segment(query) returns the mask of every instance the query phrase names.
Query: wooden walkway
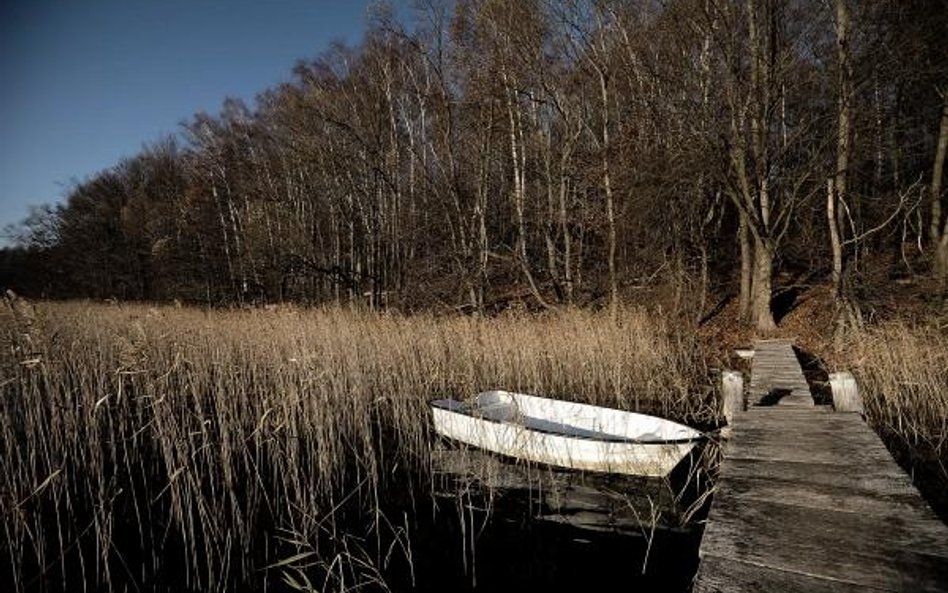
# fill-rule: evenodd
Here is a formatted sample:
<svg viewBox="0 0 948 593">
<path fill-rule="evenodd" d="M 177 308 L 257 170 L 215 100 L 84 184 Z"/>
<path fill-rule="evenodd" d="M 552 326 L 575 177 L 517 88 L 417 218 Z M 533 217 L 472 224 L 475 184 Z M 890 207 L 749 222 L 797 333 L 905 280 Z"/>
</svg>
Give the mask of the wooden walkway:
<svg viewBox="0 0 948 593">
<path fill-rule="evenodd" d="M 814 406 L 803 392 L 802 374 L 789 342 L 769 341 L 755 344 L 749 410 L 737 412 L 700 549 L 700 562 L 694 592 L 937 591 L 948 592 L 948 528 L 934 514 L 878 438 L 857 413 L 835 412 L 828 406 Z"/>
<path fill-rule="evenodd" d="M 802 407 L 812 407 L 814 403 L 809 386 L 794 352 L 791 342 L 784 340 L 758 341 L 755 345 L 749 396 L 750 405 L 788 405 Z"/>
</svg>

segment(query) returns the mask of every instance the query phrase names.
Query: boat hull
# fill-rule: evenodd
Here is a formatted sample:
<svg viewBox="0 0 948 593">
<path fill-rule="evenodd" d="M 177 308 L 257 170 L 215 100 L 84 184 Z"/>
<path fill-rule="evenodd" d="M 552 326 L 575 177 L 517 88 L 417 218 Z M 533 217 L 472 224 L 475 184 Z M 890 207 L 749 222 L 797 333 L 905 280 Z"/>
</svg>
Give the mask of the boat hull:
<svg viewBox="0 0 948 593">
<path fill-rule="evenodd" d="M 509 403 L 500 398 L 495 404 L 471 408 L 449 400 L 434 402 L 432 408 L 435 431 L 447 438 L 491 452 L 530 462 L 579 470 L 659 477 L 665 476 L 693 450 L 699 433 L 681 425 L 648 416 L 531 396 L 519 396 L 530 400 L 518 400 L 518 394 L 491 392 L 506 397 Z M 638 434 L 629 428 L 625 434 L 605 433 L 593 429 L 601 425 L 628 425 L 649 422 L 675 437 L 671 439 L 652 436 L 653 441 L 637 439 Z M 538 415 L 525 416 L 519 412 L 524 408 Z M 537 406 L 545 406 L 545 417 L 538 414 Z"/>
</svg>

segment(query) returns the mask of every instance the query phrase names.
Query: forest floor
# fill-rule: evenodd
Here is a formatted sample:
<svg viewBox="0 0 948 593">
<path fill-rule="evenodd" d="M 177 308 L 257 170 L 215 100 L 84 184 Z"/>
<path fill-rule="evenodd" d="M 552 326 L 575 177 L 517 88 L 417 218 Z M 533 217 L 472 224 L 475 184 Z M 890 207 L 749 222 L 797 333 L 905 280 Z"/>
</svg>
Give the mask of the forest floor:
<svg viewBox="0 0 948 593">
<path fill-rule="evenodd" d="M 737 298 L 731 298 L 713 315 L 700 324 L 697 331 L 698 337 L 707 356 L 719 364 L 728 361 L 736 363 L 740 360 L 733 351 L 737 348 L 748 347 L 758 338 L 782 338 L 792 340 L 799 349 L 838 371 L 847 361 L 845 354 L 846 344 L 856 337 L 852 335 L 843 340 L 841 351 L 834 345 L 834 305 L 832 291 L 828 284 L 778 289 L 774 298 L 778 328 L 764 335 L 753 328 L 740 322 Z M 923 327 L 939 332 L 948 332 L 948 297 L 941 297 L 934 281 L 927 278 L 920 278 L 910 283 L 892 281 L 880 288 L 865 289 L 860 296 L 860 310 L 863 328 L 886 323 L 901 323 L 913 327 Z M 789 295 L 781 304 L 776 304 L 783 296 Z"/>
</svg>

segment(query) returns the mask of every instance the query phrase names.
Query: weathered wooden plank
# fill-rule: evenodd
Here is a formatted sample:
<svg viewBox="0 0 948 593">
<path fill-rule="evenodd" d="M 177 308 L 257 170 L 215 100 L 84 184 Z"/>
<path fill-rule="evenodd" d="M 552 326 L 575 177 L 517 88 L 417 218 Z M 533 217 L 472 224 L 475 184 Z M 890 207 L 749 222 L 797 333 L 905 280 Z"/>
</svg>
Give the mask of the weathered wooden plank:
<svg viewBox="0 0 948 593">
<path fill-rule="evenodd" d="M 776 459 L 786 459 L 785 455 L 790 455 L 792 459 L 834 462 L 853 455 L 859 455 L 865 449 L 880 460 L 890 461 L 891 457 L 878 436 L 862 423 L 857 415 L 813 412 L 826 406 L 812 408 L 753 408 L 741 416 L 735 427 L 735 434 L 740 440 L 733 445 L 732 452 L 747 450 L 758 455 L 766 454 Z M 783 414 L 787 416 L 786 422 L 778 422 L 775 415 Z M 833 456 L 827 456 L 822 453 L 833 451 Z M 766 450 L 766 453 L 755 451 L 758 449 Z M 857 420 L 851 423 L 847 418 Z"/>
<path fill-rule="evenodd" d="M 809 409 L 784 410 L 788 417 L 787 422 L 781 423 L 772 419 L 758 418 L 761 414 L 756 407 L 741 416 L 741 421 L 734 430 L 749 439 L 759 438 L 780 444 L 794 441 L 798 436 L 828 440 L 857 439 L 859 444 L 885 450 L 877 436 L 866 427 L 846 421 L 846 417 L 861 422 L 856 414 L 837 414 L 824 416 L 817 414 L 807 417 L 793 418 L 792 414 L 807 413 Z M 764 413 L 772 416 L 773 412 L 769 411 Z"/>
<path fill-rule="evenodd" d="M 815 523 L 824 526 L 835 521 L 841 526 L 849 526 L 851 534 L 872 533 L 877 527 L 882 540 L 868 543 L 875 546 L 906 545 L 927 553 L 948 558 L 948 526 L 937 520 L 921 498 L 914 504 L 907 502 L 905 498 L 901 498 L 901 512 L 897 512 L 893 509 L 880 513 L 857 512 L 854 507 L 838 508 L 827 505 L 819 512 L 793 497 L 768 499 L 763 497 L 736 496 L 731 485 L 725 485 L 720 492 L 721 496 L 715 499 L 715 521 L 733 519 L 748 520 L 759 514 L 771 520 L 778 515 L 794 519 L 794 526 L 802 528 Z M 855 503 L 873 497 L 865 492 L 859 493 L 836 489 L 843 505 Z M 901 497 L 898 492 L 878 496 L 894 499 Z M 825 496 L 832 488 L 822 490 Z M 782 492 L 789 492 L 785 487 Z"/>
<path fill-rule="evenodd" d="M 729 476 L 719 487 L 718 494 L 721 500 L 725 500 L 736 506 L 778 501 L 784 504 L 802 507 L 817 512 L 822 511 L 848 513 L 856 513 L 866 522 L 883 522 L 890 526 L 896 522 L 908 529 L 935 533 L 936 545 L 927 550 L 948 557 L 948 526 L 942 525 L 928 505 L 909 487 L 887 479 L 885 484 L 863 484 L 857 487 L 828 484 L 799 483 L 787 480 L 773 480 L 754 477 Z"/>
<path fill-rule="evenodd" d="M 755 418 L 761 414 L 756 407 L 742 415 L 740 425 L 735 429 L 749 438 L 764 437 L 778 441 L 792 441 L 796 436 L 801 435 L 826 439 L 855 438 L 860 439 L 860 443 L 865 445 L 876 444 L 882 449 L 881 441 L 868 429 L 839 419 L 833 416 L 848 417 L 859 421 L 858 416 L 850 414 L 840 414 L 827 417 L 817 414 L 807 418 L 789 418 L 785 424 L 772 420 Z M 795 412 L 809 412 L 812 408 L 807 409 L 786 410 L 788 417 Z M 766 414 L 774 414 L 769 411 Z M 771 407 L 767 410 L 775 409 Z"/>
<path fill-rule="evenodd" d="M 750 404 L 777 405 L 783 407 L 806 407 L 814 405 L 808 384 L 790 343 L 785 340 L 767 343 L 759 342 L 755 345 L 755 355 L 752 362 L 752 369 L 749 393 Z"/>
<path fill-rule="evenodd" d="M 892 464 L 858 467 L 854 464 L 820 464 L 809 462 L 794 462 L 728 458 L 723 463 L 717 488 L 722 491 L 734 484 L 736 488 L 745 483 L 753 482 L 755 486 L 775 487 L 782 482 L 814 491 L 816 496 L 828 489 L 836 488 L 846 491 L 870 493 L 882 498 L 890 496 L 897 500 L 911 498 L 923 503 L 907 475 Z"/>
<path fill-rule="evenodd" d="M 807 385 L 802 374 L 797 370 L 794 374 L 779 372 L 771 372 L 765 369 L 758 369 L 756 379 L 753 383 L 759 385 L 766 383 L 772 383 L 776 382 L 783 383 L 790 383 L 796 385 L 806 386 Z"/>
<path fill-rule="evenodd" d="M 892 464 L 862 466 L 857 472 L 855 464 L 849 465 L 838 463 L 828 466 L 833 471 L 825 471 L 827 465 L 810 462 L 798 462 L 775 460 L 763 460 L 751 458 L 734 458 L 729 456 L 723 463 L 718 488 L 733 477 L 740 478 L 757 478 L 763 480 L 785 480 L 807 486 L 839 485 L 848 488 L 876 490 L 883 492 L 902 492 L 917 493 L 907 475 Z"/>
<path fill-rule="evenodd" d="M 718 493 L 723 497 L 728 496 L 740 499 L 740 504 L 752 504 L 756 501 L 781 500 L 793 505 L 805 507 L 815 511 L 824 510 L 870 514 L 877 516 L 900 515 L 915 521 L 930 521 L 935 518 L 930 510 L 918 503 L 918 498 L 909 492 L 891 489 L 881 493 L 871 489 L 854 489 L 835 487 L 818 487 L 789 482 L 770 481 L 757 478 L 744 478 L 730 477 Z"/>
<path fill-rule="evenodd" d="M 830 420 L 821 421 L 815 418 L 813 425 L 800 425 L 790 430 L 774 432 L 778 429 L 765 424 L 756 426 L 740 426 L 736 427 L 742 437 L 746 439 L 748 443 L 754 443 L 758 440 L 766 441 L 762 444 L 775 444 L 779 446 L 798 441 L 803 447 L 804 443 L 796 440 L 798 438 L 814 440 L 814 445 L 819 445 L 821 440 L 837 440 L 850 438 L 862 445 L 869 446 L 882 452 L 886 451 L 880 441 L 866 429 L 861 431 L 850 426 L 837 424 Z M 773 433 L 772 439 L 768 433 Z"/>
<path fill-rule="evenodd" d="M 787 430 L 811 429 L 824 431 L 828 421 L 835 429 L 848 426 L 859 432 L 865 432 L 865 423 L 857 415 L 843 414 L 834 414 L 830 408 L 826 406 L 815 407 L 811 409 L 793 411 L 764 406 L 756 406 L 748 409 L 748 414 L 742 417 L 741 428 L 746 429 L 761 427 L 773 430 L 788 426 Z"/>
<path fill-rule="evenodd" d="M 778 386 L 782 384 L 791 384 L 795 386 L 808 386 L 802 376 L 798 376 L 786 374 L 770 373 L 764 370 L 758 370 L 757 375 L 752 382 L 755 386 L 776 384 Z"/>
<path fill-rule="evenodd" d="M 808 508 L 777 502 L 756 501 L 752 504 L 740 505 L 735 498 L 715 499 L 715 519 L 708 524 L 701 547 L 702 554 L 735 559 L 772 568 L 893 590 L 948 591 L 948 556 L 942 553 L 946 544 L 942 531 L 907 523 L 900 517 L 888 517 L 883 520 L 874 520 L 861 514 L 829 511 L 815 512 Z M 934 549 L 935 553 L 922 552 Z"/>
<path fill-rule="evenodd" d="M 818 435 L 800 435 L 797 440 L 768 441 L 765 436 L 752 435 L 744 432 L 741 436 L 733 438 L 727 455 L 734 458 L 755 459 L 773 461 L 804 462 L 823 464 L 834 466 L 839 471 L 846 469 L 857 471 L 866 464 L 884 464 L 889 462 L 886 450 L 878 448 L 849 448 L 844 441 L 836 440 L 828 441 Z"/>
<path fill-rule="evenodd" d="M 750 563 L 730 558 L 723 558 L 712 555 L 702 557 L 695 583 L 694 593 L 812 593 L 816 592 L 835 593 L 856 593 L 866 591 L 879 591 L 862 584 L 824 578 Z"/>
<path fill-rule="evenodd" d="M 790 394 L 792 395 L 784 397 L 777 400 L 775 405 L 783 407 L 798 407 L 800 408 L 813 407 L 814 403 L 811 397 L 807 396 Z"/>
</svg>

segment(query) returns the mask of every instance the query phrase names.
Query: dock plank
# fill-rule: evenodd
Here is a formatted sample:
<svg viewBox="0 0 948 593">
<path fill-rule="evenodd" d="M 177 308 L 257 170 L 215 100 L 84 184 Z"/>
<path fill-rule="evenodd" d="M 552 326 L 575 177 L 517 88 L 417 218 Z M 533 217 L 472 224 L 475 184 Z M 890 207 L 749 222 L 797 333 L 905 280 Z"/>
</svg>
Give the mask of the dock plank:
<svg viewBox="0 0 948 593">
<path fill-rule="evenodd" d="M 726 482 L 717 491 L 723 497 L 733 497 L 743 504 L 759 500 L 793 500 L 793 504 L 816 510 L 829 510 L 843 512 L 868 513 L 878 515 L 894 512 L 907 515 L 915 515 L 927 521 L 933 518 L 929 508 L 919 503 L 918 495 L 902 481 L 893 479 L 889 476 L 880 476 L 855 486 L 833 483 L 814 484 L 812 480 L 795 480 L 783 478 L 764 478 L 757 475 L 739 475 L 729 474 Z M 804 464 L 810 471 L 819 471 L 823 469 L 809 464 Z"/>
<path fill-rule="evenodd" d="M 829 511 L 816 512 L 805 507 L 777 502 L 756 501 L 752 504 L 739 505 L 739 500 L 733 498 L 720 505 L 715 501 L 718 518 L 707 527 L 702 544 L 702 553 L 723 558 L 733 558 L 775 569 L 800 573 L 823 579 L 852 582 L 863 586 L 895 591 L 945 591 L 948 584 L 948 557 L 943 552 L 936 529 L 919 529 L 919 524 L 890 517 L 875 521 L 863 514 Z M 920 551 L 934 549 L 935 554 Z"/>
<path fill-rule="evenodd" d="M 813 593 L 818 591 L 828 593 L 852 593 L 881 590 L 856 583 L 822 578 L 769 567 L 733 559 L 708 555 L 702 558 L 694 593 Z"/>
</svg>

